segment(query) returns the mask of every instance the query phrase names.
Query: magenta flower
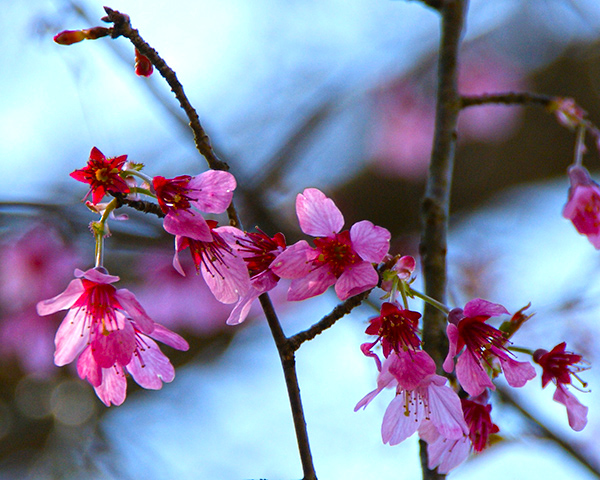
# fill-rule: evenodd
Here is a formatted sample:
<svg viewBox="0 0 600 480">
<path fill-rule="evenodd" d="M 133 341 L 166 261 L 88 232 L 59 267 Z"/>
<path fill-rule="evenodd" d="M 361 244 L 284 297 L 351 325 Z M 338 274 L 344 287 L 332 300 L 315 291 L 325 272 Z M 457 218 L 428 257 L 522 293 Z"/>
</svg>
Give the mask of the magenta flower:
<svg viewBox="0 0 600 480">
<path fill-rule="evenodd" d="M 435 374 L 435 363 L 426 352 L 419 350 L 414 352 L 408 351 L 392 352 L 385 361 L 377 380 L 377 388 L 364 397 L 355 407 L 355 411 L 368 405 L 374 397 L 387 387 L 396 386 L 396 395 L 385 412 L 382 427 L 382 441 L 391 445 L 399 444 L 418 430 L 432 426 L 438 434 L 447 439 L 459 439 L 468 434 L 468 429 L 464 420 L 459 397 L 446 383 L 446 378 Z"/>
<path fill-rule="evenodd" d="M 335 284 L 335 290 L 339 298 L 343 300 L 375 287 L 378 282 L 378 275 L 372 263 L 380 263 L 389 250 L 390 233 L 384 228 L 376 226 L 368 221 L 362 221 L 353 225 L 349 231 L 341 231 L 344 224 L 344 218 L 334 202 L 317 189 L 309 188 L 297 196 L 296 211 L 302 232 L 315 237 L 315 248 L 311 247 L 303 239 L 282 252 L 271 265 L 272 271 L 281 278 L 293 279 L 288 294 L 288 300 L 298 301 L 321 294 L 330 286 Z"/>
<path fill-rule="evenodd" d="M 485 388 L 496 389 L 487 373 L 484 365 L 490 365 L 490 360 L 495 359 L 499 361 L 508 383 L 514 387 L 521 387 L 529 380 L 535 377 L 535 370 L 529 362 L 518 362 L 514 360 L 513 355 L 506 347 L 508 341 L 503 333 L 497 329 L 485 323 L 491 317 L 509 313 L 502 305 L 496 304 L 480 299 L 475 299 L 468 302 L 464 309 L 456 308 L 449 313 L 447 331 L 449 342 L 449 351 L 443 365 L 444 370 L 449 373 L 454 370 L 454 358 L 458 352 L 459 356 L 456 365 L 456 375 L 463 389 L 472 396 L 477 396 L 484 392 Z"/>
<path fill-rule="evenodd" d="M 222 303 L 229 304 L 236 302 L 247 293 L 250 288 L 250 280 L 245 262 L 236 252 L 232 246 L 236 241 L 234 232 L 239 230 L 228 227 L 216 227 L 217 221 L 208 220 L 207 225 L 212 241 L 206 242 L 184 236 L 177 235 L 175 239 L 175 255 L 173 261 L 174 268 L 181 274 L 185 275 L 179 259 L 179 252 L 189 247 L 197 271 L 201 273 L 207 285 L 217 300 Z"/>
<path fill-rule="evenodd" d="M 568 200 L 563 210 L 563 217 L 571 220 L 576 229 L 579 233 L 588 237 L 588 239 L 596 249 L 600 249 L 600 186 L 591 180 L 590 174 L 584 167 L 575 165 L 569 168 L 568 173 L 571 184 L 568 195 Z"/>
<path fill-rule="evenodd" d="M 398 353 L 402 350 L 415 350 L 420 347 L 421 341 L 418 335 L 418 325 L 421 314 L 416 312 L 400 308 L 394 304 L 386 302 L 382 304 L 380 316 L 369 319 L 370 324 L 364 332 L 369 335 L 377 335 L 378 337 L 374 342 L 361 345 L 361 350 L 366 356 L 373 357 L 377 364 L 379 369 L 381 369 L 381 363 L 377 355 L 370 350 L 379 342 L 381 342 L 384 357 L 387 358 L 392 351 Z"/>
<path fill-rule="evenodd" d="M 165 361 L 154 351 L 159 348 L 155 346 L 147 353 L 143 353 L 145 345 L 150 347 L 153 342 L 147 338 L 151 336 L 177 348 L 187 349 L 187 343 L 177 335 L 152 321 L 132 293 L 125 289 L 117 290 L 112 284 L 120 279 L 110 275 L 103 269 L 98 268 L 85 271 L 75 270 L 76 279 L 71 281 L 65 291 L 53 298 L 39 302 L 36 307 L 39 315 L 48 315 L 61 310 L 70 309 L 55 335 L 55 365 L 60 366 L 70 363 L 80 354 L 78 369 L 80 376 L 88 379 L 97 390 L 100 397 L 106 405 L 122 403 L 125 397 L 122 383 L 109 372 L 104 380 L 104 372 L 112 369 L 118 373 L 124 366 L 134 375 L 137 363 L 147 360 L 150 365 L 148 371 L 164 376 L 165 382 L 169 376 L 163 365 Z M 142 380 L 140 384 L 150 382 Z"/>
<path fill-rule="evenodd" d="M 73 171 L 70 175 L 72 178 L 90 185 L 90 189 L 84 198 L 84 201 L 92 193 L 92 202 L 94 205 L 100 202 L 107 193 L 129 193 L 129 187 L 120 174 L 127 159 L 127 155 L 111 158 L 107 158 L 94 146 L 91 151 L 88 163 L 83 169 Z"/>
<path fill-rule="evenodd" d="M 195 177 L 185 175 L 169 179 L 159 176 L 153 178 L 153 187 L 156 192 L 158 203 L 165 214 L 164 227 L 167 232 L 201 241 L 210 242 L 212 238 L 210 229 L 202 216 L 193 210 L 192 206 L 203 212 L 210 213 L 222 213 L 227 209 L 231 202 L 236 184 L 235 178 L 228 172 L 213 170 L 209 170 Z"/>
<path fill-rule="evenodd" d="M 587 419 L 588 407 L 582 405 L 574 395 L 568 391 L 566 386 L 571 383 L 571 377 L 575 377 L 585 388 L 587 384 L 577 377 L 577 373 L 587 368 L 581 364 L 582 356 L 566 351 L 566 343 L 563 342 L 556 346 L 549 352 L 543 349 L 539 349 L 534 352 L 533 358 L 535 362 L 542 366 L 543 370 L 542 377 L 542 385 L 543 389 L 551 380 L 558 386 L 552 399 L 566 406 L 568 416 L 569 424 L 574 431 L 580 431 L 587 425 Z"/>
<path fill-rule="evenodd" d="M 271 270 L 270 266 L 277 257 L 285 250 L 286 242 L 283 233 L 277 233 L 273 238 L 269 237 L 262 231 L 248 233 L 231 227 L 222 227 L 229 229 L 235 239 L 233 245 L 239 256 L 243 258 L 246 264 L 250 278 L 250 287 L 245 295 L 241 296 L 228 318 L 226 323 L 230 325 L 237 325 L 245 320 L 253 303 L 260 295 L 273 289 L 278 284 L 280 277 Z"/>
</svg>

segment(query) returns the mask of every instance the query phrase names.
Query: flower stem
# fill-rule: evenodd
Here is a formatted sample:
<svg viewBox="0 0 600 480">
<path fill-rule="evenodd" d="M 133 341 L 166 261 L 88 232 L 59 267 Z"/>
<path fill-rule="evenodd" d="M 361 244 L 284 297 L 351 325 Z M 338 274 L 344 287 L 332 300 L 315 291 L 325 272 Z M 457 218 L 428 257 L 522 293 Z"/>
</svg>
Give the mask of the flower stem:
<svg viewBox="0 0 600 480">
<path fill-rule="evenodd" d="M 582 166 L 583 159 L 583 155 L 586 149 L 585 144 L 585 139 L 586 127 L 583 125 L 579 125 L 577 128 L 577 133 L 575 151 L 575 158 L 574 165 L 578 166 Z"/>
</svg>

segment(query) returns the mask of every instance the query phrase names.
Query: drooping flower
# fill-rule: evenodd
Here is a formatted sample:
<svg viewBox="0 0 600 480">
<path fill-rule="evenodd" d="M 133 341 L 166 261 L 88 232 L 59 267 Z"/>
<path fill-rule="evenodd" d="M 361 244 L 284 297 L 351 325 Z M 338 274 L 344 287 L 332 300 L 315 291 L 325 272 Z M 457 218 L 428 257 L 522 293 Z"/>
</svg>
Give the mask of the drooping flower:
<svg viewBox="0 0 600 480">
<path fill-rule="evenodd" d="M 111 284 L 119 280 L 119 277 L 109 275 L 103 268 L 93 268 L 84 272 L 77 269 L 75 273 L 76 279 L 71 281 L 65 291 L 50 299 L 37 303 L 38 314 L 44 316 L 66 309 L 70 310 L 58 329 L 55 339 L 55 365 L 62 366 L 70 363 L 79 355 L 78 370 L 82 378 L 87 378 L 97 390 L 99 397 L 108 405 L 122 403 L 125 394 L 123 383 L 108 371 L 121 372 L 124 366 L 133 374 L 140 358 L 148 359 L 150 366 L 148 372 L 154 371 L 158 374 L 170 378 L 166 370 L 160 366 L 165 363 L 161 356 L 155 353 L 156 347 L 150 353 L 142 354 L 144 345 L 151 345 L 149 336 L 180 349 L 187 349 L 187 343 L 177 335 L 152 321 L 132 293 L 126 289 L 117 289 Z"/>
<path fill-rule="evenodd" d="M 459 439 L 468 434 L 468 429 L 464 420 L 459 397 L 446 383 L 446 378 L 435 374 L 435 363 L 426 352 L 419 350 L 415 352 L 409 351 L 392 352 L 386 359 L 378 376 L 376 389 L 368 394 L 356 405 L 355 409 L 364 408 L 386 387 L 396 387 L 396 395 L 385 412 L 382 427 L 382 441 L 391 445 L 398 444 L 430 424 L 438 434 L 447 439 Z"/>
<path fill-rule="evenodd" d="M 400 308 L 396 304 L 384 302 L 381 308 L 380 315 L 369 320 L 370 324 L 364 332 L 369 335 L 376 335 L 379 337 L 373 342 L 361 345 L 361 351 L 366 355 L 374 358 L 380 370 L 381 366 L 380 361 L 376 354 L 371 351 L 374 346 L 379 342 L 381 342 L 384 357 L 387 358 L 392 351 L 398 353 L 402 350 L 415 350 L 420 347 L 421 341 L 418 335 L 418 324 L 421 314 L 416 312 Z"/>
<path fill-rule="evenodd" d="M 551 381 L 556 384 L 557 389 L 553 397 L 554 400 L 566 406 L 568 416 L 569 424 L 574 431 L 580 431 L 587 425 L 587 419 L 588 407 L 581 404 L 578 400 L 567 388 L 567 384 L 572 384 L 571 378 L 574 377 L 585 387 L 588 385 L 580 379 L 576 374 L 588 368 L 582 364 L 582 356 L 566 351 L 566 342 L 562 342 L 554 347 L 550 352 L 543 349 L 539 349 L 534 352 L 533 358 L 535 362 L 542 366 L 543 370 L 542 377 L 542 386 L 543 388 Z"/>
<path fill-rule="evenodd" d="M 449 351 L 443 365 L 444 370 L 449 373 L 454 370 L 454 357 L 459 354 L 456 364 L 456 373 L 458 380 L 465 391 L 474 397 L 483 393 L 486 388 L 495 389 L 494 385 L 487 373 L 484 364 L 489 366 L 491 361 L 495 359 L 499 361 L 507 381 L 512 387 L 521 387 L 529 380 L 535 377 L 535 370 L 529 362 L 519 362 L 514 359 L 512 354 L 506 346 L 508 342 L 503 332 L 485 323 L 491 317 L 508 314 L 506 308 L 501 305 L 492 303 L 482 299 L 475 299 L 468 302 L 464 309 L 456 308 L 449 313 L 447 331 L 449 342 Z"/>
<path fill-rule="evenodd" d="M 77 363 L 78 374 L 83 379 L 87 379 L 94 388 L 98 396 L 106 406 L 122 404 L 125 399 L 127 383 L 124 372 L 128 372 L 141 387 L 154 390 L 161 389 L 163 382 L 171 382 L 175 376 L 175 371 L 169 360 L 162 352 L 154 340 L 158 340 L 178 350 L 186 350 L 190 347 L 183 338 L 159 324 L 155 323 L 155 327 L 152 333 L 148 335 L 141 333 L 132 321 L 135 339 L 134 351 L 129 363 L 123 365 L 116 363 L 107 367 L 99 364 L 93 354 L 93 349 L 91 345 L 87 347 L 80 356 Z"/>
<path fill-rule="evenodd" d="M 489 395 L 487 390 L 483 394 L 477 397 L 469 399 L 461 399 L 461 402 L 465 420 L 469 428 L 469 437 L 476 452 L 481 452 L 488 446 L 490 435 L 497 433 L 499 430 L 498 426 L 493 423 L 490 415 L 492 407 L 488 402 Z"/>
<path fill-rule="evenodd" d="M 231 202 L 236 184 L 235 178 L 230 173 L 216 170 L 209 170 L 195 177 L 184 175 L 169 179 L 159 176 L 154 177 L 152 183 L 157 196 L 158 203 L 165 214 L 164 225 L 165 230 L 174 235 L 179 235 L 206 242 L 210 242 L 212 239 L 209 227 L 203 217 L 192 209 L 192 206 L 203 212 L 210 213 L 222 213 L 227 209 Z"/>
<path fill-rule="evenodd" d="M 126 182 L 120 175 L 123 170 L 123 166 L 127 159 L 127 155 L 110 158 L 106 158 L 96 147 L 93 147 L 90 153 L 90 157 L 86 166 L 82 169 L 73 171 L 70 176 L 77 180 L 90 185 L 90 189 L 84 198 L 84 201 L 92 193 L 92 204 L 98 204 L 107 193 L 129 193 L 130 189 Z"/>
<path fill-rule="evenodd" d="M 278 284 L 280 277 L 271 270 L 270 266 L 277 257 L 285 250 L 286 244 L 285 237 L 281 232 L 270 237 L 260 230 L 256 232 L 243 232 L 233 227 L 223 227 L 229 231 L 236 240 L 232 245 L 246 263 L 251 284 L 246 294 L 240 297 L 236 305 L 229 316 L 226 323 L 230 325 L 237 325 L 245 320 L 252 304 L 260 295 L 273 289 Z"/>
<path fill-rule="evenodd" d="M 571 220 L 576 229 L 579 233 L 588 237 L 588 239 L 596 249 L 600 249 L 600 186 L 592 180 L 588 171 L 582 166 L 574 165 L 569 168 L 568 173 L 570 181 L 570 187 L 568 195 L 568 200 L 563 210 L 564 217 Z"/>
<path fill-rule="evenodd" d="M 231 232 L 231 227 L 216 227 L 217 221 L 207 220 L 211 241 L 201 241 L 190 237 L 176 235 L 175 240 L 175 255 L 173 261 L 174 268 L 181 274 L 185 275 L 179 259 L 179 253 L 189 247 L 197 271 L 201 273 L 209 288 L 217 300 L 222 303 L 229 304 L 236 302 L 247 293 L 250 288 L 250 281 L 247 268 L 245 263 L 232 246 L 235 242 L 235 233 Z"/>
<path fill-rule="evenodd" d="M 343 215 L 331 199 L 315 188 L 308 188 L 296 198 L 296 210 L 301 229 L 305 233 L 315 237 L 315 248 L 311 247 L 306 241 L 302 240 L 289 247 L 277 257 L 271 265 L 273 272 L 280 277 L 293 279 L 288 293 L 288 300 L 298 301 L 321 294 L 330 286 L 335 284 L 335 290 L 339 298 L 343 300 L 375 287 L 378 282 L 378 275 L 372 263 L 380 263 L 389 250 L 390 233 L 384 228 L 376 226 L 368 221 L 362 221 L 353 225 L 350 230 L 341 231 L 344 224 Z"/>
</svg>

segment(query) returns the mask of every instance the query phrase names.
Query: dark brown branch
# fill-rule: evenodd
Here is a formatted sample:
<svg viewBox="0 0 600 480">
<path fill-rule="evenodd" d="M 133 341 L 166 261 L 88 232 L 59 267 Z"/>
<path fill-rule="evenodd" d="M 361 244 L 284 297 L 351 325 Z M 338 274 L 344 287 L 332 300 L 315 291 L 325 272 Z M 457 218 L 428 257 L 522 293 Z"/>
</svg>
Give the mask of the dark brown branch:
<svg viewBox="0 0 600 480">
<path fill-rule="evenodd" d="M 426 295 L 446 304 L 446 288 L 447 278 L 446 263 L 449 204 L 456 140 L 456 130 L 461 101 L 457 87 L 458 65 L 458 56 L 465 14 L 467 9 L 466 0 L 444 0 L 441 11 L 441 40 L 438 64 L 438 85 L 434 142 L 425 195 L 422 206 L 422 229 L 420 250 Z M 424 349 L 433 359 L 441 372 L 441 366 L 448 347 L 445 333 L 446 317 L 444 313 L 426 304 L 423 319 L 423 333 Z M 421 455 L 424 480 L 446 478 L 435 470 L 429 470 L 427 466 L 427 453 L 425 445 L 421 444 Z"/>
<path fill-rule="evenodd" d="M 527 92 L 522 92 L 518 93 L 514 92 L 506 92 L 508 93 L 487 94 L 472 96 L 461 96 L 461 108 L 466 108 L 474 106 L 493 104 L 516 105 L 526 105 L 537 104 L 548 108 L 552 103 L 556 101 L 556 97 L 546 95 Z"/>
<path fill-rule="evenodd" d="M 540 431 L 543 437 L 555 443 L 580 463 L 599 479 L 600 477 L 600 465 L 582 451 L 560 435 L 552 431 L 546 426 L 528 410 L 505 388 L 498 387 L 496 391 L 499 395 L 501 401 L 515 409 L 535 427 Z"/>
<path fill-rule="evenodd" d="M 303 471 L 303 480 L 317 480 L 317 478 L 312 459 L 306 423 L 301 399 L 300 392 L 295 366 L 295 349 L 291 348 L 291 345 L 284 333 L 268 294 L 262 294 L 259 299 L 264 312 L 273 337 L 280 356 L 290 403 L 297 440 Z"/>
<path fill-rule="evenodd" d="M 138 211 L 145 213 L 150 213 L 155 215 L 160 218 L 164 218 L 165 216 L 159 205 L 151 202 L 138 200 L 131 200 L 127 198 L 127 197 L 120 193 L 114 193 L 113 196 L 118 202 L 117 209 L 124 205 L 126 205 Z"/>
<path fill-rule="evenodd" d="M 298 350 L 301 344 L 314 338 L 325 330 L 332 326 L 340 319 L 351 312 L 355 308 L 359 306 L 368 296 L 371 290 L 352 297 L 337 306 L 327 315 L 308 329 L 298 333 L 288 339 L 291 349 L 294 351 Z"/>
</svg>

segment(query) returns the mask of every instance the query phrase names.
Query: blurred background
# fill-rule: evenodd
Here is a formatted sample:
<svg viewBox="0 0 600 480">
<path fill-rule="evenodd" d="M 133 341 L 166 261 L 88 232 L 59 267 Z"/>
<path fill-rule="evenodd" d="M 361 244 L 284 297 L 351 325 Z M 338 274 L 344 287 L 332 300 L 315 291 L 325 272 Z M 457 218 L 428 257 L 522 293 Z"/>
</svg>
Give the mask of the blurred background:
<svg viewBox="0 0 600 480">
<path fill-rule="evenodd" d="M 0 190 L 0 479 L 202 479 L 299 478 L 301 473 L 281 368 L 269 332 L 258 310 L 240 327 L 225 326 L 230 307 L 215 302 L 192 268 L 184 279 L 171 268 L 173 242 L 157 219 L 130 211 L 128 222 L 112 222 L 105 266 L 136 294 L 153 319 L 182 334 L 191 344 L 189 353 L 163 348 L 177 368 L 177 378 L 160 391 L 141 391 L 131 381 L 124 406 L 106 408 L 72 368 L 53 366 L 54 334 L 63 316 L 37 317 L 34 304 L 62 292 L 76 269 L 93 266 L 93 239 L 86 226 L 96 217 L 79 202 L 87 189 L 67 175 L 85 164 L 94 145 L 109 157 L 126 154 L 131 161 L 144 163 L 146 174 L 168 177 L 205 171 L 205 162 L 195 150 L 186 121 L 165 83 L 156 73 L 148 79 L 133 75 L 134 49 L 125 39 L 86 41 L 66 48 L 51 42 L 57 31 L 99 26 L 103 1 L 32 0 L 1 3 Z M 393 253 L 417 254 L 420 202 L 433 135 L 438 15 L 416 1 L 370 0 L 257 0 L 185 1 L 123 0 L 108 6 L 131 15 L 132 23 L 175 71 L 221 158 L 229 163 L 238 183 L 235 200 L 247 229 L 257 225 L 270 235 L 283 230 L 290 244 L 301 237 L 294 210 L 294 197 L 306 187 L 318 187 L 335 200 L 349 224 L 366 218 L 393 233 Z M 574 134 L 540 108 L 489 106 L 461 113 L 452 204 L 453 228 L 450 243 L 450 293 L 455 307 L 478 295 L 516 311 L 531 301 L 536 314 L 514 340 L 521 346 L 549 349 L 564 340 L 593 365 L 599 353 L 599 255 L 561 214 L 568 187 L 565 172 L 573 157 Z M 600 120 L 600 6 L 596 0 L 471 0 L 461 64 L 460 90 L 467 94 L 526 90 L 575 98 L 595 122 Z M 354 404 L 375 386 L 376 370 L 359 349 L 372 308 L 361 307 L 298 352 L 299 377 L 318 478 L 419 478 L 416 437 L 392 448 L 380 443 L 382 415 L 393 394 L 381 395 L 364 411 L 353 413 Z M 597 374 L 593 369 L 582 374 L 592 392 L 575 394 L 590 409 L 588 427 L 578 435 L 569 430 L 564 407 L 552 401 L 553 388 L 541 389 L 539 377 L 517 392 L 493 396 L 493 419 L 502 431 L 494 446 L 454 471 L 451 478 L 547 479 L 567 475 L 579 479 L 597 478 L 600 461 Z M 337 304 L 330 293 L 300 304 L 286 304 L 284 287 L 272 293 L 286 333 L 293 334 L 317 321 Z M 591 143 L 584 162 L 593 173 L 598 171 L 598 153 Z"/>
</svg>

